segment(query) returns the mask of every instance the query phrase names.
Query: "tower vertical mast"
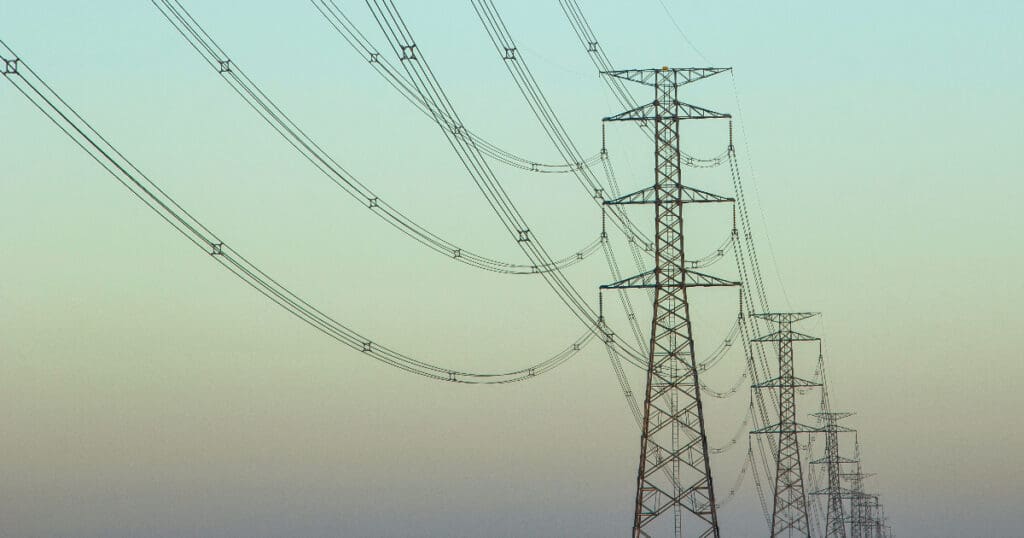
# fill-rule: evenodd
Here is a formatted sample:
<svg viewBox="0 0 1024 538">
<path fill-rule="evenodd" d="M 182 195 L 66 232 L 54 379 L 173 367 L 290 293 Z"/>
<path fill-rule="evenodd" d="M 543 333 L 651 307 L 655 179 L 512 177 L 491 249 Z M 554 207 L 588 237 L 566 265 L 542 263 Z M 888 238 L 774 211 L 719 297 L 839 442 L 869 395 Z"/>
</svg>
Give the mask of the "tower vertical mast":
<svg viewBox="0 0 1024 538">
<path fill-rule="evenodd" d="M 734 200 L 684 186 L 681 178 L 679 120 L 725 118 L 730 116 L 680 102 L 677 95 L 679 86 L 723 72 L 721 68 L 664 68 L 658 69 L 611 71 L 603 74 L 654 87 L 654 102 L 604 119 L 608 121 L 653 122 L 655 147 L 655 186 L 606 202 L 610 204 L 653 204 L 655 208 L 655 269 L 601 288 L 606 289 L 629 288 L 654 288 L 654 300 L 633 528 L 633 537 L 663 535 L 682 536 L 684 527 L 688 536 L 720 537 L 702 405 L 696 367 L 687 287 L 733 286 L 738 284 L 686 269 L 683 222 L 683 205 L 687 203 L 730 202 Z"/>
<path fill-rule="evenodd" d="M 751 432 L 778 435 L 778 448 L 776 456 L 776 470 L 771 537 L 795 537 L 810 538 L 810 529 L 798 438 L 798 434 L 816 432 L 815 428 L 798 423 L 796 417 L 796 389 L 802 387 L 818 387 L 817 383 L 795 377 L 793 343 L 799 341 L 819 341 L 816 337 L 804 335 L 793 330 L 793 323 L 812 317 L 816 313 L 765 313 L 753 315 L 775 324 L 779 328 L 776 332 L 756 338 L 755 343 L 776 343 L 779 360 L 779 377 L 756 385 L 754 389 L 778 389 L 779 423 Z"/>
<path fill-rule="evenodd" d="M 835 412 L 823 411 L 813 415 L 822 419 L 824 423 L 819 431 L 825 434 L 826 438 L 824 457 L 810 462 L 812 464 L 823 464 L 827 466 L 827 484 L 826 489 L 814 492 L 815 495 L 827 495 L 828 503 L 826 518 L 825 538 L 846 538 L 845 520 L 843 506 L 843 498 L 844 494 L 841 484 L 842 464 L 857 463 L 855 459 L 845 458 L 840 455 L 838 435 L 841 432 L 848 432 L 853 430 L 838 425 L 838 420 L 852 416 L 850 412 Z"/>
</svg>

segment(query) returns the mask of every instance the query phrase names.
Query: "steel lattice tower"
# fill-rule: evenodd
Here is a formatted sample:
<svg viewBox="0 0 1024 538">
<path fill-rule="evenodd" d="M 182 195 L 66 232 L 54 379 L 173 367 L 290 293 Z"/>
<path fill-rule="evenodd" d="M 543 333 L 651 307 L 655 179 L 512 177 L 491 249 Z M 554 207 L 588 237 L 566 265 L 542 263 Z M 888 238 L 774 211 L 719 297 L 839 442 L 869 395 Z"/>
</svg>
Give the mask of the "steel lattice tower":
<svg viewBox="0 0 1024 538">
<path fill-rule="evenodd" d="M 850 524 L 850 538 L 867 538 L 869 528 L 867 508 L 870 495 L 864 491 L 864 479 L 874 475 L 863 473 L 860 458 L 860 450 L 859 439 L 855 437 L 855 449 L 856 471 L 849 473 L 842 473 L 841 477 L 849 480 L 851 488 L 843 495 L 850 499 L 850 514 L 847 520 Z"/>
<path fill-rule="evenodd" d="M 858 535 L 862 538 L 883 538 L 882 530 L 881 507 L 879 499 L 877 495 L 869 494 L 864 494 L 861 498 L 861 516 L 859 520 L 853 523 L 858 527 Z"/>
<path fill-rule="evenodd" d="M 655 186 L 606 202 L 610 204 L 653 204 L 655 208 L 655 268 L 651 271 L 602 287 L 602 289 L 654 288 L 654 305 L 647 374 L 633 529 L 633 537 L 669 534 L 680 537 L 685 527 L 688 536 L 719 537 L 719 529 L 694 349 L 687 292 L 688 287 L 733 286 L 738 284 L 686 269 L 683 224 L 683 205 L 687 203 L 730 202 L 734 200 L 682 185 L 679 128 L 679 120 L 725 118 L 730 116 L 680 102 L 677 95 L 680 86 L 727 71 L 721 68 L 665 68 L 658 69 L 611 71 L 603 74 L 654 87 L 654 102 L 604 119 L 608 121 L 653 122 L 655 145 Z"/>
<path fill-rule="evenodd" d="M 779 422 L 751 432 L 757 434 L 778 434 L 778 444 L 776 459 L 777 464 L 774 496 L 771 537 L 794 537 L 810 538 L 810 529 L 798 438 L 798 434 L 816 432 L 816 428 L 798 423 L 796 419 L 796 388 L 801 387 L 817 387 L 821 384 L 798 378 L 794 375 L 794 362 L 793 343 L 799 341 L 818 341 L 818 338 L 802 334 L 793 330 L 792 323 L 812 317 L 816 313 L 762 313 L 754 316 L 776 324 L 778 331 L 753 339 L 754 343 L 776 343 L 779 360 L 779 377 L 753 386 L 756 389 L 778 389 Z"/>
<path fill-rule="evenodd" d="M 841 484 L 841 465 L 854 463 L 858 460 L 842 457 L 839 450 L 838 433 L 843 432 L 849 432 L 853 430 L 838 425 L 838 420 L 850 417 L 854 413 L 844 412 L 830 412 L 824 411 L 812 415 L 824 420 L 824 426 L 818 430 L 826 435 L 825 457 L 809 462 L 813 464 L 823 464 L 827 466 L 828 479 L 826 489 L 814 492 L 813 495 L 828 495 L 828 503 L 826 521 L 825 538 L 847 538 L 844 522 L 843 497 L 844 493 Z"/>
</svg>

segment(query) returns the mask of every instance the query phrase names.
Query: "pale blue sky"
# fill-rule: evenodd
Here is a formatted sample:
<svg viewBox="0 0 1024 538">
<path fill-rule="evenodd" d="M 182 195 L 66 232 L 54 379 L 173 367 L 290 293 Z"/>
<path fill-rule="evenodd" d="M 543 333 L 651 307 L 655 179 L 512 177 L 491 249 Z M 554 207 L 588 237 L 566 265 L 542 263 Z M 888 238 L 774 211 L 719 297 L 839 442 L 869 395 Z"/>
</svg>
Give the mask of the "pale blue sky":
<svg viewBox="0 0 1024 538">
<path fill-rule="evenodd" d="M 5 352 L 0 365 L 0 533 L 6 536 L 619 536 L 630 524 L 638 436 L 602 350 L 595 347 L 545 377 L 508 387 L 457 387 L 410 377 L 336 344 L 272 306 L 182 241 L 5 84 L 0 87 L 0 245 L 0 334 Z M 806 331 L 825 335 L 837 407 L 858 412 L 848 423 L 861 431 L 865 464 L 900 536 L 1013 536 L 1019 527 L 1022 435 L 1015 426 L 1021 397 L 1020 252 L 1022 69 L 1021 4 L 1013 2 L 714 3 L 665 1 L 690 39 L 713 64 L 735 67 L 735 87 L 727 76 L 693 88 L 686 98 L 713 109 L 743 114 L 738 136 L 770 298 L 778 309 L 821 310 L 824 318 Z M 3 1 L 0 5 L 0 35 L 109 139 L 183 204 L 239 250 L 343 321 L 388 344 L 441 363 L 482 370 L 527 364 L 566 345 L 580 333 L 577 322 L 539 280 L 474 272 L 413 244 L 340 193 L 256 118 L 147 2 Z M 347 48 L 308 2 L 184 2 L 234 60 L 340 162 L 390 201 L 442 234 L 490 255 L 520 260 L 520 255 L 436 131 Z M 467 2 L 398 2 L 420 45 L 470 128 L 518 152 L 551 160 L 555 157 L 491 47 Z M 496 2 L 536 76 L 584 153 L 597 151 L 601 117 L 618 111 L 554 2 Z M 656 0 L 627 3 L 579 0 L 610 57 L 619 66 L 703 65 L 704 59 L 684 42 Z M 600 216 L 570 177 L 528 175 L 495 166 L 510 193 L 552 252 L 569 252 L 596 234 Z M 608 145 L 626 189 L 649 183 L 650 147 L 627 126 L 612 126 Z M 735 296 L 716 292 L 697 297 L 699 355 L 722 337 Z M 759 535 L 764 526 L 750 480 L 721 514 L 728 536 Z M 725 236 L 729 215 L 706 209 L 696 220 L 690 245 L 701 253 Z M 743 414 L 742 393 L 731 401 L 708 403 L 712 439 L 730 436 Z M 608 277 L 597 257 L 568 273 L 589 299 Z M 695 152 L 712 153 L 725 142 L 722 125 L 684 133 Z M 719 484 L 733 482 L 743 449 L 713 459 Z M 714 386 L 730 385 L 743 366 L 737 352 L 707 379 Z M 700 188 L 729 193 L 727 174 L 694 174 Z M 362 2 L 339 2 L 379 44 Z M 797 362 L 809 376 L 815 359 L 809 349 Z"/>
</svg>

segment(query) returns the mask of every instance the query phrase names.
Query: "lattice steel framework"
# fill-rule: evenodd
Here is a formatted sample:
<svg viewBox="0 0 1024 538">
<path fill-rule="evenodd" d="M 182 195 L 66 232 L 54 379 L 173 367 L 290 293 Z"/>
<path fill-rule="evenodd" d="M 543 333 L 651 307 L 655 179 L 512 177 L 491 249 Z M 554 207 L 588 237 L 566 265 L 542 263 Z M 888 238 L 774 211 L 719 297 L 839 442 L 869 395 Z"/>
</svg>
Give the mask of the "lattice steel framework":
<svg viewBox="0 0 1024 538">
<path fill-rule="evenodd" d="M 793 344 L 798 341 L 818 341 L 818 338 L 802 334 L 792 330 L 793 323 L 812 317 L 816 313 L 765 313 L 753 315 L 777 325 L 778 331 L 753 339 L 755 343 L 777 343 L 779 362 L 779 376 L 771 380 L 752 386 L 756 389 L 778 389 L 779 423 L 751 432 L 761 434 L 778 434 L 776 461 L 777 466 L 774 495 L 771 537 L 796 537 L 809 538 L 810 534 L 807 503 L 802 472 L 798 434 L 816 432 L 816 428 L 798 423 L 796 417 L 796 388 L 819 387 L 819 383 L 797 378 L 794 373 L 794 361 Z"/>
<path fill-rule="evenodd" d="M 878 496 L 873 494 L 862 493 L 854 498 L 855 508 L 851 509 L 857 514 L 850 519 L 851 535 L 855 538 L 884 538 L 885 534 L 884 520 L 881 514 L 881 505 Z"/>
<path fill-rule="evenodd" d="M 654 87 L 655 99 L 652 103 L 603 119 L 607 121 L 636 121 L 653 123 L 655 143 L 655 186 L 606 202 L 610 204 L 653 204 L 655 208 L 655 269 L 601 288 L 654 288 L 654 311 L 651 334 L 633 529 L 633 537 L 669 534 L 680 537 L 685 529 L 688 536 L 719 537 L 719 529 L 691 327 L 687 287 L 735 286 L 739 284 L 686 269 L 682 206 L 687 203 L 730 202 L 734 200 L 682 186 L 679 129 L 679 120 L 725 118 L 730 116 L 680 102 L 677 95 L 680 86 L 726 71 L 720 68 L 666 68 L 613 71 L 602 74 Z"/>
<path fill-rule="evenodd" d="M 842 465 L 856 463 L 857 460 L 841 456 L 839 448 L 839 433 L 854 431 L 849 428 L 838 425 L 838 420 L 850 417 L 854 413 L 844 412 L 831 412 L 823 411 L 813 415 L 823 420 L 823 426 L 818 430 L 826 435 L 825 456 L 809 463 L 827 465 L 827 485 L 825 489 L 813 492 L 814 495 L 827 495 L 828 503 L 826 518 L 825 538 L 847 538 L 843 505 L 844 492 L 841 483 Z"/>
<path fill-rule="evenodd" d="M 843 473 L 839 476 L 848 480 L 851 488 L 844 490 L 844 497 L 850 498 L 850 515 L 845 519 L 850 525 L 850 538 L 870 538 L 873 524 L 869 508 L 871 503 L 872 495 L 865 492 L 864 479 L 869 478 L 872 474 L 863 472 L 860 460 L 860 450 L 859 439 L 855 439 L 855 452 L 856 468 L 855 472 Z"/>
</svg>

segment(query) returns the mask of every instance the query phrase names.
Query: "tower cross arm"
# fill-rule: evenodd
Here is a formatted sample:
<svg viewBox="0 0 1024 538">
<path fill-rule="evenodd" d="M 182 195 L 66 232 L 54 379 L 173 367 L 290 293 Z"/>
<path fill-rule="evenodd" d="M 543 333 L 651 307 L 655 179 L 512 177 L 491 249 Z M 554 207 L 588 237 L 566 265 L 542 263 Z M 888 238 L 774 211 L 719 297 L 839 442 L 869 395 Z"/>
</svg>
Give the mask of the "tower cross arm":
<svg viewBox="0 0 1024 538">
<path fill-rule="evenodd" d="M 755 389 L 778 388 L 787 388 L 791 389 L 798 388 L 810 388 L 823 386 L 821 383 L 796 377 L 778 377 L 750 386 Z"/>
<path fill-rule="evenodd" d="M 855 498 L 859 495 L 857 492 L 851 489 L 847 488 L 838 488 L 838 493 L 844 498 Z M 814 491 L 810 492 L 811 495 L 828 495 L 831 491 L 827 489 L 821 489 Z"/>
<path fill-rule="evenodd" d="M 821 418 L 827 421 L 835 421 L 851 417 L 856 414 L 852 412 L 840 411 L 822 411 L 810 414 L 814 417 Z"/>
<path fill-rule="evenodd" d="M 788 424 L 783 423 L 779 424 L 775 424 L 751 431 L 750 434 L 789 434 L 816 433 L 817 429 L 813 426 L 796 423 Z"/>
<path fill-rule="evenodd" d="M 755 338 L 751 342 L 797 341 L 817 341 L 821 338 L 811 336 L 794 331 L 776 331 L 776 332 Z"/>
<path fill-rule="evenodd" d="M 599 286 L 602 289 L 659 288 L 656 272 L 652 270 L 610 284 Z M 720 286 L 727 287 L 740 285 L 740 283 L 727 280 L 695 271 L 691 270 L 687 270 L 684 275 L 685 279 L 684 285 L 688 288 L 693 287 L 716 287 Z"/>
<path fill-rule="evenodd" d="M 601 75 L 622 79 L 649 86 L 655 86 L 658 82 L 657 77 L 658 73 L 673 73 L 674 86 L 680 86 L 701 80 L 730 70 L 733 68 L 700 67 L 694 68 L 673 68 L 663 67 L 659 69 L 635 69 L 602 71 Z"/>
<path fill-rule="evenodd" d="M 703 203 L 726 202 L 735 202 L 734 198 L 726 197 L 683 185 L 678 185 L 680 198 L 681 203 Z M 657 203 L 658 191 L 657 187 L 649 187 L 633 193 L 603 202 L 606 205 L 621 205 L 652 204 Z"/>
<path fill-rule="evenodd" d="M 814 465 L 825 464 L 854 464 L 859 463 L 859 460 L 843 456 L 839 456 L 835 458 L 824 457 L 816 459 L 809 462 L 809 463 Z"/>
<path fill-rule="evenodd" d="M 752 316 L 775 323 L 795 322 L 810 318 L 820 314 L 817 312 L 804 312 L 788 313 L 768 312 L 766 313 L 758 313 L 752 314 Z"/>
<path fill-rule="evenodd" d="M 624 121 L 672 121 L 702 119 L 723 119 L 732 118 L 730 114 L 717 112 L 701 107 L 678 101 L 673 101 L 675 113 L 666 115 L 658 112 L 665 108 L 657 102 L 652 102 L 621 113 L 603 118 L 605 122 Z"/>
</svg>

